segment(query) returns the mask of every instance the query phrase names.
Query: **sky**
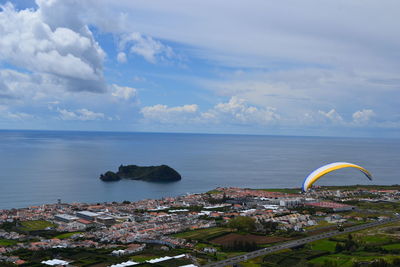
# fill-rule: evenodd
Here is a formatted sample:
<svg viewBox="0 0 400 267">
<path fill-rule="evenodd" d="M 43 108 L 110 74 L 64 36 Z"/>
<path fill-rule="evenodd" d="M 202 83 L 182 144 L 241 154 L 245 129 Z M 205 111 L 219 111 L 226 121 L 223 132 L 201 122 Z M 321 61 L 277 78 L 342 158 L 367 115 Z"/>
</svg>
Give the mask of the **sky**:
<svg viewBox="0 0 400 267">
<path fill-rule="evenodd" d="M 76 130 L 89 131 L 180 132 L 284 135 L 296 135 L 400 137 L 400 1 L 340 0 L 335 1 L 315 0 L 252 0 L 248 1 L 228 0 L 213 1 L 163 0 L 36 0 L 0 1 L 0 129 Z"/>
</svg>

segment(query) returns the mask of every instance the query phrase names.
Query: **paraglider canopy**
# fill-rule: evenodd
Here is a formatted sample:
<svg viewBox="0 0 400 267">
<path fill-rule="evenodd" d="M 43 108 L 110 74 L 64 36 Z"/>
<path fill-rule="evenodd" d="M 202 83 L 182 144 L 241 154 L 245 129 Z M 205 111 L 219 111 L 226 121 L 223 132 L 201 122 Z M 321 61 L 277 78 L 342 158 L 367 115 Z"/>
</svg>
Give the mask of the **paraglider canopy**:
<svg viewBox="0 0 400 267">
<path fill-rule="evenodd" d="M 305 179 L 302 186 L 302 191 L 305 192 L 319 179 L 326 174 L 339 169 L 345 168 L 349 168 L 349 167 L 358 169 L 359 170 L 370 180 L 372 180 L 372 176 L 371 173 L 364 168 L 355 164 L 351 163 L 343 162 L 334 162 L 336 163 L 331 163 L 323 166 L 315 170 L 308 175 Z"/>
</svg>

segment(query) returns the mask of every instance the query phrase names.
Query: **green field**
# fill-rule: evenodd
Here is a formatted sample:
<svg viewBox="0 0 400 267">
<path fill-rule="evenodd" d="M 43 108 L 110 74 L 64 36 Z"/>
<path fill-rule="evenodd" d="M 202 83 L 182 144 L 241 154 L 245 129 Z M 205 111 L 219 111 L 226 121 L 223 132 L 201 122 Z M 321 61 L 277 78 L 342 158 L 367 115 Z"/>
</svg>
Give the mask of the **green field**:
<svg viewBox="0 0 400 267">
<path fill-rule="evenodd" d="M 215 189 L 213 190 L 211 190 L 205 193 L 209 194 L 217 194 L 222 193 L 222 192 Z"/>
<path fill-rule="evenodd" d="M 364 209 L 368 209 L 380 211 L 384 211 L 386 212 L 391 211 L 396 212 L 400 212 L 400 205 L 399 203 L 389 202 L 366 202 L 360 201 L 356 204 L 359 208 Z M 383 215 L 388 215 L 387 213 L 383 213 Z"/>
<path fill-rule="evenodd" d="M 53 249 L 41 250 L 40 253 L 26 249 L 21 249 L 14 252 L 13 255 L 17 255 L 22 259 L 28 262 L 25 266 L 42 266 L 44 265 L 39 263 L 44 260 L 52 259 L 56 256 L 63 259 L 68 259 L 75 266 L 79 266 L 83 267 L 89 266 L 93 266 L 96 264 L 104 264 L 99 266 L 107 266 L 125 261 L 130 258 L 122 256 L 121 257 L 117 257 L 110 255 L 110 254 L 113 249 L 70 248 L 67 249 Z"/>
<path fill-rule="evenodd" d="M 328 252 L 315 251 L 302 248 L 304 249 L 295 250 L 287 249 L 280 252 L 267 255 L 263 257 L 263 266 L 271 266 L 275 267 L 288 266 L 307 266 L 307 259 L 322 256 L 327 254 Z"/>
<path fill-rule="evenodd" d="M 0 239 L 0 246 L 11 246 L 17 244 L 18 242 L 14 240 L 2 239 Z"/>
<path fill-rule="evenodd" d="M 62 239 L 66 239 L 71 237 L 72 236 L 76 234 L 80 234 L 83 232 L 71 232 L 69 233 L 65 233 L 55 236 L 54 238 Z"/>
<path fill-rule="evenodd" d="M 375 235 L 357 235 L 356 238 L 357 240 L 361 240 L 365 242 L 366 244 L 371 245 L 379 246 L 380 245 L 384 245 L 391 242 L 392 239 L 388 236 L 381 234 L 377 234 Z"/>
<path fill-rule="evenodd" d="M 326 262 L 332 262 L 336 263 L 336 266 L 350 267 L 354 266 L 355 261 L 356 262 L 361 262 L 365 261 L 366 262 L 370 261 L 370 262 L 378 259 L 382 259 L 386 261 L 391 263 L 395 259 L 400 257 L 399 255 L 386 255 L 382 256 L 374 255 L 368 255 L 366 252 L 365 255 L 356 255 L 338 254 L 334 254 L 320 257 L 310 260 L 311 263 L 317 263 L 322 265 L 322 266 L 326 264 Z"/>
<path fill-rule="evenodd" d="M 397 244 L 391 244 L 382 246 L 383 248 L 389 251 L 393 250 L 400 251 L 400 243 L 395 243 Z"/>
<path fill-rule="evenodd" d="M 322 251 L 335 252 L 335 249 L 337 242 L 332 241 L 325 239 L 323 240 L 321 240 L 310 243 L 310 247 L 314 250 Z"/>
<path fill-rule="evenodd" d="M 130 257 L 130 259 L 136 262 L 145 262 L 145 261 L 157 258 L 161 257 L 160 256 L 154 255 L 149 255 L 143 254 L 145 255 L 137 255 Z"/>
<path fill-rule="evenodd" d="M 366 212 L 356 211 L 352 211 L 348 212 L 343 212 L 342 214 L 354 217 L 359 217 L 365 219 L 365 220 L 369 218 L 376 218 L 378 216 L 387 216 L 388 214 L 382 212 L 382 213 L 377 212 L 375 213 Z"/>
<path fill-rule="evenodd" d="M 33 231 L 44 230 L 48 227 L 55 227 L 56 225 L 50 222 L 42 220 L 34 220 L 32 221 L 24 221 L 20 222 L 20 226 L 19 229 L 25 231 Z"/>
<path fill-rule="evenodd" d="M 216 227 L 212 227 L 214 228 L 210 228 L 197 230 L 188 231 L 172 235 L 175 237 L 187 239 L 198 240 L 202 240 L 204 241 L 227 233 L 233 232 L 233 230 L 228 228 Z"/>
<path fill-rule="evenodd" d="M 298 194 L 302 191 L 301 190 L 300 188 L 279 188 L 275 189 L 255 189 L 257 190 L 261 190 L 269 192 L 276 192 L 283 193 L 294 194 Z"/>
<path fill-rule="evenodd" d="M 400 225 L 398 222 L 366 229 L 350 234 L 343 234 L 327 239 L 319 240 L 308 244 L 302 247 L 281 251 L 271 254 L 265 256 L 261 265 L 258 259 L 244 262 L 242 266 L 257 266 L 257 264 L 268 267 L 275 267 L 288 266 L 299 267 L 307 266 L 311 267 L 334 266 L 353 267 L 364 262 L 383 261 L 370 266 L 400 266 L 400 236 L 388 231 L 392 228 L 397 229 Z"/>
<path fill-rule="evenodd" d="M 338 224 L 333 224 L 328 222 L 324 220 L 320 220 L 322 221 L 319 221 L 317 225 L 310 226 L 306 227 L 306 230 L 309 231 L 315 230 L 319 228 L 331 226 L 335 226 Z"/>
</svg>

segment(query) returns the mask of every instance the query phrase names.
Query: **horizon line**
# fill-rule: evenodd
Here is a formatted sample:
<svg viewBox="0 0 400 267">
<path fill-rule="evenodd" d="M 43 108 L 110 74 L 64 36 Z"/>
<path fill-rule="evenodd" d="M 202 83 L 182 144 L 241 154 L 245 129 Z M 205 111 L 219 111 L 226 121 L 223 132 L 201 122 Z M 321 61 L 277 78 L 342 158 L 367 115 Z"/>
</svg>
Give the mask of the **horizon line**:
<svg viewBox="0 0 400 267">
<path fill-rule="evenodd" d="M 0 131 L 10 132 L 14 131 L 29 132 L 57 132 L 94 133 L 110 133 L 133 134 L 169 134 L 206 135 L 221 135 L 244 136 L 248 136 L 281 137 L 295 137 L 318 138 L 345 138 L 356 139 L 360 138 L 365 139 L 394 139 L 398 140 L 400 137 L 374 136 L 345 136 L 323 135 L 301 135 L 279 134 L 274 134 L 240 133 L 225 133 L 211 132 L 207 133 L 203 132 L 185 132 L 151 131 L 127 131 L 119 130 L 115 131 L 109 130 L 85 130 L 69 129 L 65 130 L 57 129 L 0 129 Z"/>
</svg>

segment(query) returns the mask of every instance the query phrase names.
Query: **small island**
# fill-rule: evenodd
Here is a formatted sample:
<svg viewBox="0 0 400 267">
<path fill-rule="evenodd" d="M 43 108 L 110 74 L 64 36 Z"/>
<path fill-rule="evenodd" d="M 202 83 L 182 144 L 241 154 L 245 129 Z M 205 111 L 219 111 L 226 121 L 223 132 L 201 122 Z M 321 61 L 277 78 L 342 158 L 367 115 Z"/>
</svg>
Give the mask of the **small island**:
<svg viewBox="0 0 400 267">
<path fill-rule="evenodd" d="M 181 175 L 177 171 L 170 167 L 166 165 L 154 166 L 148 166 L 126 165 L 126 166 L 122 165 L 118 168 L 118 172 L 107 171 L 106 173 L 100 175 L 100 179 L 107 182 L 110 181 L 118 181 L 122 179 L 140 180 L 154 182 L 170 182 L 177 181 L 181 180 Z"/>
</svg>

